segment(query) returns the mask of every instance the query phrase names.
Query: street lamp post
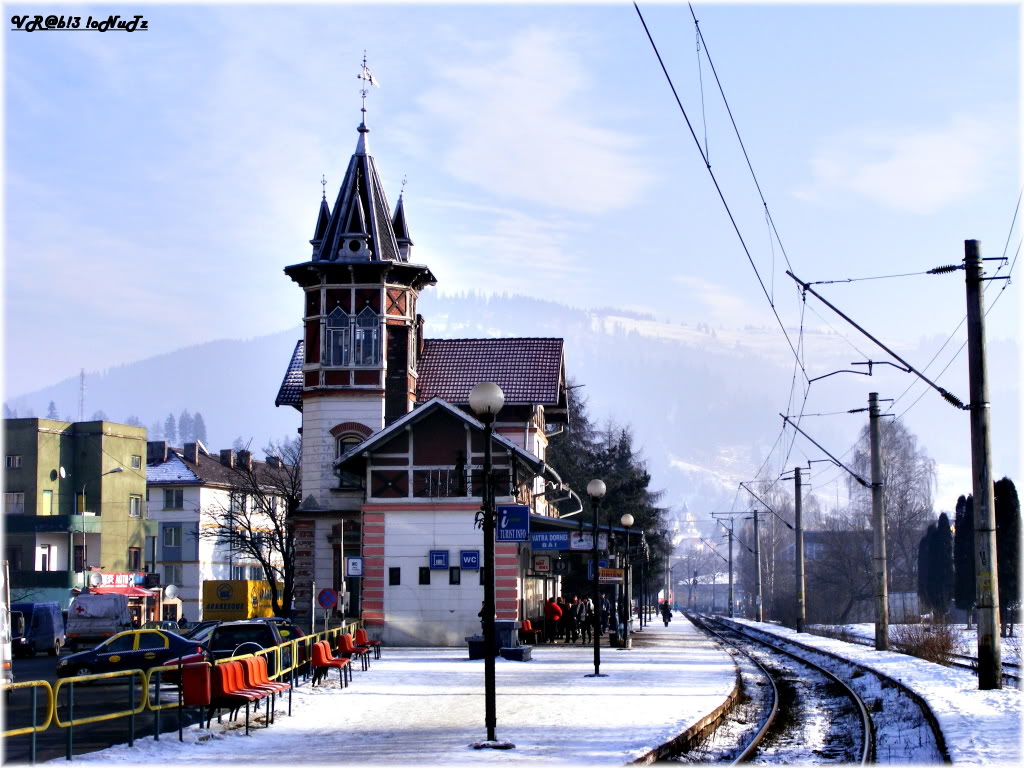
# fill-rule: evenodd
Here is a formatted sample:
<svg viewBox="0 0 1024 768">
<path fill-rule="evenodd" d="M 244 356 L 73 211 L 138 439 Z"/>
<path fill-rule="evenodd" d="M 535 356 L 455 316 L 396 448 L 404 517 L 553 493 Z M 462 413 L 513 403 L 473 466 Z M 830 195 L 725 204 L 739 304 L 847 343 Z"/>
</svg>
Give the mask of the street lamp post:
<svg viewBox="0 0 1024 768">
<path fill-rule="evenodd" d="M 630 555 L 630 540 L 629 542 L 630 528 L 634 522 L 632 514 L 626 513 L 620 518 L 620 522 L 626 530 L 625 569 L 624 589 L 625 593 L 625 613 L 623 617 L 623 626 L 624 628 L 621 649 L 631 649 L 631 643 L 629 631 L 629 627 L 632 615 L 632 599 L 630 579 L 631 564 Z"/>
<path fill-rule="evenodd" d="M 83 550 L 83 573 L 87 568 L 85 552 L 86 537 L 84 518 L 84 514 L 86 510 L 86 487 L 88 483 L 98 480 L 107 475 L 119 473 L 124 471 L 123 467 L 115 467 L 115 468 L 87 480 L 83 482 L 81 494 L 83 500 L 82 509 L 83 520 L 82 520 Z M 70 517 L 69 534 L 69 550 L 68 554 L 69 572 L 73 579 L 73 574 L 77 573 L 74 567 L 74 543 L 75 533 L 74 516 Z M 74 515 L 79 514 L 75 509 Z"/>
<path fill-rule="evenodd" d="M 593 578 L 592 591 L 594 606 L 594 673 L 585 676 L 590 677 L 602 677 L 607 675 L 600 673 L 600 640 L 602 624 L 602 617 L 599 582 L 598 549 L 598 522 L 600 503 L 606 492 L 606 485 L 602 480 L 594 479 L 588 483 L 586 490 L 592 501 L 593 509 L 592 538 L 592 562 Z"/>
<path fill-rule="evenodd" d="M 470 407 L 484 425 L 484 454 L 482 504 L 482 524 L 484 543 L 484 590 L 483 613 L 485 689 L 485 724 L 488 740 L 472 744 L 477 748 L 491 748 L 506 749 L 515 747 L 512 743 L 496 741 L 496 730 L 495 647 L 496 643 L 494 575 L 495 547 L 495 497 L 493 485 L 492 447 L 493 425 L 498 413 L 504 405 L 504 395 L 500 387 L 492 382 L 482 382 L 474 387 L 469 396 Z"/>
</svg>

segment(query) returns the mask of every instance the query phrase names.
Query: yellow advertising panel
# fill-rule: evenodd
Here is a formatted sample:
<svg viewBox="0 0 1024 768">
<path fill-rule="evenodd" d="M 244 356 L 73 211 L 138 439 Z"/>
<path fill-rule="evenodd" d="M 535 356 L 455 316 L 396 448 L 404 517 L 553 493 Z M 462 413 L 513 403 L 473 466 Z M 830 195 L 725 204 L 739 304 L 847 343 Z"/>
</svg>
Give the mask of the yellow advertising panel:
<svg viewBox="0 0 1024 768">
<path fill-rule="evenodd" d="M 229 580 L 225 581 L 203 581 L 203 620 L 235 620 L 273 616 L 270 587 L 268 582 L 251 580 Z"/>
</svg>

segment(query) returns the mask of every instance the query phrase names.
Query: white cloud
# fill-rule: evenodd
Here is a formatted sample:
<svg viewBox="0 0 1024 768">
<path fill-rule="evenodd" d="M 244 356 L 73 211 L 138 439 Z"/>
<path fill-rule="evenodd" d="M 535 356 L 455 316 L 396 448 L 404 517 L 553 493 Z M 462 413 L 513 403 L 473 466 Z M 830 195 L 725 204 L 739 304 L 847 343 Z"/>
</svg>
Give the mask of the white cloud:
<svg viewBox="0 0 1024 768">
<path fill-rule="evenodd" d="M 839 191 L 851 191 L 882 206 L 918 214 L 934 213 L 953 203 L 966 199 L 979 190 L 999 151 L 995 126 L 991 120 L 959 115 L 952 117 L 946 125 L 932 128 L 851 131 L 828 138 L 818 146 L 811 159 L 814 180 L 796 191 L 801 199 L 823 202 Z"/>
<path fill-rule="evenodd" d="M 699 315 L 703 320 L 712 324 L 736 328 L 751 325 L 756 326 L 772 324 L 775 322 L 765 304 L 752 305 L 744 299 L 729 291 L 725 287 L 698 277 L 683 275 L 674 275 L 671 280 L 687 289 L 689 293 L 685 300 L 692 306 L 695 302 L 705 308 L 704 312 L 691 312 L 690 315 Z"/>
<path fill-rule="evenodd" d="M 601 127 L 593 117 L 587 117 L 584 98 L 591 84 L 578 54 L 568 48 L 563 34 L 534 28 L 475 55 L 472 64 L 443 65 L 439 72 L 442 83 L 422 95 L 419 102 L 426 114 L 445 125 L 439 133 L 446 145 L 435 148 L 447 173 L 503 199 L 516 198 L 557 208 L 598 214 L 634 203 L 650 178 L 638 169 L 631 156 L 637 142 L 630 134 Z"/>
</svg>

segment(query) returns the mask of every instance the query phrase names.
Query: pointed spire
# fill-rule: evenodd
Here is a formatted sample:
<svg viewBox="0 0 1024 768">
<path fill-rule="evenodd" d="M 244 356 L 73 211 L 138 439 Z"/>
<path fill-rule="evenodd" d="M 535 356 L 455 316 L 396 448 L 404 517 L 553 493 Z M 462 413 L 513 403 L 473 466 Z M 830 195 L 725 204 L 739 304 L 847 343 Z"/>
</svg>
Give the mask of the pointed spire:
<svg viewBox="0 0 1024 768">
<path fill-rule="evenodd" d="M 318 257 L 322 242 L 327 230 L 330 219 L 330 209 L 326 199 L 326 179 L 322 176 L 322 201 L 319 210 L 313 238 L 309 241 L 313 248 L 313 257 L 315 261 Z"/>
<path fill-rule="evenodd" d="M 402 188 L 392 220 L 392 225 L 399 251 L 400 256 L 402 260 L 408 261 L 413 243 L 409 232 L 404 209 L 404 188 L 407 180 L 403 177 Z"/>
</svg>

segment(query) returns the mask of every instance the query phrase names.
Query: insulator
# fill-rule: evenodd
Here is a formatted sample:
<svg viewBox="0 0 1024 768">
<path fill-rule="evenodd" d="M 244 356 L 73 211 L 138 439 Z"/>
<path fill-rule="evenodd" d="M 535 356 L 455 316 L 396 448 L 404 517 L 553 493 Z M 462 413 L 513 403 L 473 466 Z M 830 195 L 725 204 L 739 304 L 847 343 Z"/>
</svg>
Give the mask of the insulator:
<svg viewBox="0 0 1024 768">
<path fill-rule="evenodd" d="M 943 265 L 938 267 L 933 268 L 927 271 L 928 274 L 942 274 L 951 272 L 956 271 L 963 268 L 963 265 Z"/>
<path fill-rule="evenodd" d="M 940 390 L 940 394 L 944 399 L 955 407 L 964 410 L 968 410 L 970 406 L 965 406 L 961 400 L 951 393 L 945 390 Z"/>
</svg>

